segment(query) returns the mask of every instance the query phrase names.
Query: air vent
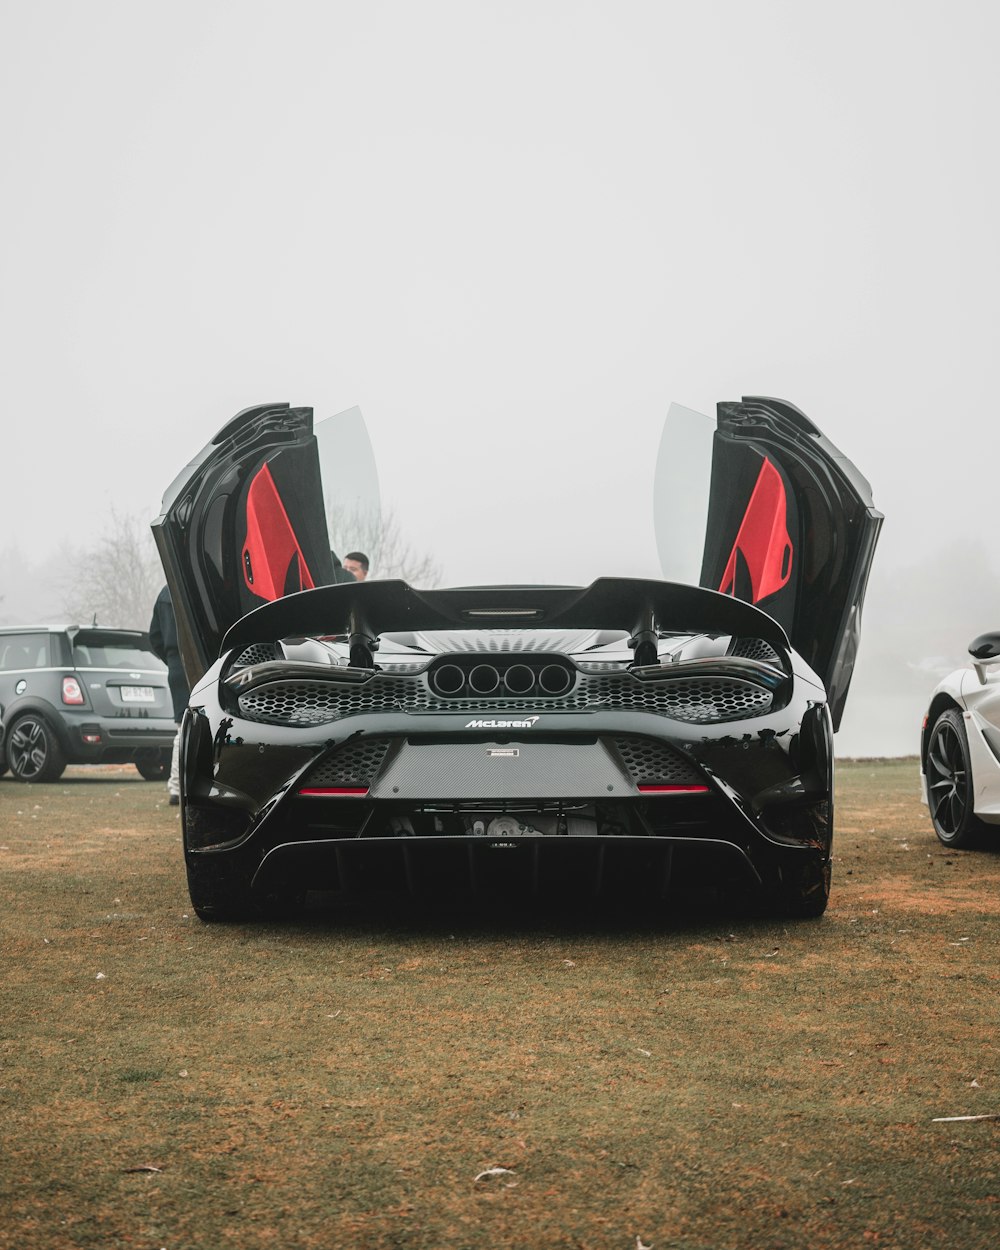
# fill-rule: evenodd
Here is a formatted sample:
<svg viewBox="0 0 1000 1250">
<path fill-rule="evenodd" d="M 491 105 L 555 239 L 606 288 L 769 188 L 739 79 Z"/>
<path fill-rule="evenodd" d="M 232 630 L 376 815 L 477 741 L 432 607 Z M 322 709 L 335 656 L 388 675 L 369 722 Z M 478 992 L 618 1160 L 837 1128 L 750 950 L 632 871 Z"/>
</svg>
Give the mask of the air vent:
<svg viewBox="0 0 1000 1250">
<path fill-rule="evenodd" d="M 353 689 L 326 681 L 291 678 L 259 685 L 239 696 L 240 715 L 251 721 L 301 727 L 324 724 L 354 715 L 394 711 L 518 711 L 584 710 L 596 708 L 643 711 L 694 724 L 720 723 L 764 715 L 772 708 L 774 693 L 751 681 L 723 676 L 680 677 L 642 683 L 629 673 L 593 675 L 579 673 L 574 687 L 563 695 L 512 695 L 501 686 L 491 694 L 473 697 L 461 692 L 452 697 L 439 695 L 428 685 L 426 673 L 408 677 L 379 674 Z"/>
<path fill-rule="evenodd" d="M 614 745 L 635 784 L 691 785 L 704 784 L 705 780 L 699 769 L 669 745 L 653 739 L 628 736 L 613 739 Z"/>
<path fill-rule="evenodd" d="M 233 663 L 232 668 L 241 668 L 276 660 L 278 657 L 276 644 L 272 643 L 254 643 L 247 647 Z"/>
<path fill-rule="evenodd" d="M 751 659 L 772 664 L 781 667 L 781 660 L 774 648 L 764 640 L 757 638 L 741 637 L 734 640 L 729 653 L 734 656 Z"/>
<path fill-rule="evenodd" d="M 303 784 L 310 786 L 329 786 L 334 787 L 371 786 L 384 760 L 390 744 L 390 738 L 361 738 L 352 740 L 330 751 L 309 774 Z"/>
</svg>

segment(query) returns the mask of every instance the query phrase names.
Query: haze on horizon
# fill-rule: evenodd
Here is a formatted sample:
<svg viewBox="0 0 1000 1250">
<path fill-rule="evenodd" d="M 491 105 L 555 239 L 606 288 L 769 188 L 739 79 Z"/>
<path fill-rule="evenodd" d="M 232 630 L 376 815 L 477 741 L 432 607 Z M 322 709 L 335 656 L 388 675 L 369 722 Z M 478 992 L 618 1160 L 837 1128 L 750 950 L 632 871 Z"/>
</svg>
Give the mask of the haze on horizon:
<svg viewBox="0 0 1000 1250">
<path fill-rule="evenodd" d="M 417 548 L 434 552 L 449 583 L 477 581 L 485 559 L 517 580 L 575 581 L 584 567 L 626 574 L 649 570 L 650 484 L 660 426 L 671 400 L 702 411 L 744 394 L 775 394 L 800 406 L 867 475 L 886 521 L 872 578 L 857 676 L 837 749 L 850 755 L 915 750 L 922 700 L 975 634 L 999 625 L 990 541 L 997 440 L 990 371 L 998 336 L 997 165 L 992 155 L 1000 92 L 993 64 L 1000 10 L 983 2 L 803 6 L 788 2 L 423 4 L 181 3 L 164 10 L 112 0 L 54 3 L 6 11 L 0 42 L 1 142 L 8 187 L 0 236 L 0 309 L 5 389 L 0 528 L 0 617 L 52 612 L 55 575 L 77 549 L 96 543 L 111 511 L 152 516 L 171 477 L 237 409 L 276 398 L 330 413 L 360 404 L 375 445 L 383 492 Z M 468 519 L 483 512 L 496 521 L 476 540 Z"/>
</svg>

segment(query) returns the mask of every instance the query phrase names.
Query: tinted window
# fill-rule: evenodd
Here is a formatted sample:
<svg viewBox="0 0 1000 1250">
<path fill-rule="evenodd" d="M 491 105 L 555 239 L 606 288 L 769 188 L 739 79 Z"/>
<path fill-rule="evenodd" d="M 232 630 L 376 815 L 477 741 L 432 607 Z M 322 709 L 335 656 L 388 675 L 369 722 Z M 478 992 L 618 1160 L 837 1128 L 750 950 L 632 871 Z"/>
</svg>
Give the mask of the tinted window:
<svg viewBox="0 0 1000 1250">
<path fill-rule="evenodd" d="M 84 645 L 77 642 L 74 646 L 74 662 L 77 667 L 97 668 L 164 669 L 164 665 L 153 653 L 133 646 L 123 645 Z"/>
<path fill-rule="evenodd" d="M 47 667 L 49 662 L 48 633 L 33 633 L 0 635 L 0 669 L 9 670 L 27 669 Z"/>
<path fill-rule="evenodd" d="M 76 667 L 163 670 L 165 666 L 148 647 L 145 635 L 137 633 L 119 633 L 89 629 L 79 631 L 73 638 L 73 657 Z"/>
</svg>

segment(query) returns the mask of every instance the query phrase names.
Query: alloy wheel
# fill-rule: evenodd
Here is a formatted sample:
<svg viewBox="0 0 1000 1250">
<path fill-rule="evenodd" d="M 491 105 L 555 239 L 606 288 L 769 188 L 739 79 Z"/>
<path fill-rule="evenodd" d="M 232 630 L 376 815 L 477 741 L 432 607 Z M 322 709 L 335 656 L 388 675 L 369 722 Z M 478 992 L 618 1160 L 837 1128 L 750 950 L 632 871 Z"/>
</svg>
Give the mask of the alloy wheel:
<svg viewBox="0 0 1000 1250">
<path fill-rule="evenodd" d="M 953 843 L 961 841 L 972 823 L 972 790 L 967 746 L 963 726 L 957 713 L 949 711 L 943 714 L 935 724 L 928 750 L 926 766 L 927 786 L 930 810 L 935 828 L 942 842 Z"/>
<path fill-rule="evenodd" d="M 49 732 L 43 722 L 35 716 L 26 716 L 19 719 L 12 728 L 6 747 L 7 758 L 13 772 L 21 781 L 33 781 L 44 775 L 51 753 Z"/>
</svg>

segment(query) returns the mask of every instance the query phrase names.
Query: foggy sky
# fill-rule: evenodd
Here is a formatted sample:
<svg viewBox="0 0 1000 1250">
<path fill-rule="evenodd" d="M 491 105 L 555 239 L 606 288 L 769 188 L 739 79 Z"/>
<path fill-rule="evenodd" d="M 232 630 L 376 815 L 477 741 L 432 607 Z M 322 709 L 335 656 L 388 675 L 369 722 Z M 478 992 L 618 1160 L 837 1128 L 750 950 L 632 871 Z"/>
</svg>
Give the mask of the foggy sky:
<svg viewBox="0 0 1000 1250">
<path fill-rule="evenodd" d="M 954 654 L 1000 618 L 970 620 L 995 602 L 989 542 L 997 445 L 991 378 L 998 326 L 996 6 L 990 3 L 588 3 L 150 4 L 56 1 L 4 9 L 0 22 L 0 128 L 5 186 L 0 235 L 0 336 L 4 358 L 0 568 L 53 559 L 60 543 L 94 541 L 111 509 L 155 515 L 164 486 L 230 415 L 253 403 L 283 399 L 327 414 L 360 404 L 378 457 L 382 491 L 416 547 L 434 551 L 449 584 L 489 580 L 578 582 L 600 573 L 653 574 L 651 479 L 661 425 L 671 399 L 702 412 L 745 393 L 782 396 L 800 406 L 864 471 L 887 518 L 875 566 L 859 670 L 839 749 L 895 750 L 916 695 L 898 715 L 885 711 L 886 654 L 920 682 L 954 616 Z M 941 592 L 923 570 L 977 585 L 974 606 L 956 594 L 933 632 L 919 618 Z"/>
</svg>

